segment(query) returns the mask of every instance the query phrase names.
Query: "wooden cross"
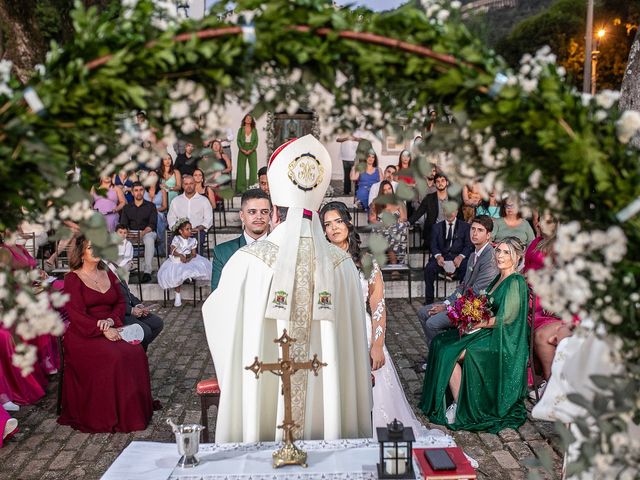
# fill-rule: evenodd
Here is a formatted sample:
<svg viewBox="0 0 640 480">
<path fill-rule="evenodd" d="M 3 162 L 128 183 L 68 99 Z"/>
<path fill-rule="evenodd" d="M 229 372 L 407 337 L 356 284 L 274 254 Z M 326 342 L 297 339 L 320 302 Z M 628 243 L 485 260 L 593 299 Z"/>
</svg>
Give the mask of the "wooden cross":
<svg viewBox="0 0 640 480">
<path fill-rule="evenodd" d="M 261 373 L 268 371 L 280 377 L 282 384 L 281 393 L 284 397 L 284 403 L 285 407 L 283 423 L 277 427 L 283 429 L 284 448 L 273 454 L 274 460 L 274 467 L 290 464 L 297 464 L 306 466 L 306 453 L 300 451 L 293 444 L 293 431 L 298 425 L 293 421 L 291 411 L 291 376 L 300 370 L 311 370 L 316 377 L 320 369 L 328 364 L 320 362 L 315 353 L 312 359 L 302 362 L 297 362 L 290 357 L 290 346 L 297 340 L 288 336 L 286 328 L 281 337 L 274 340 L 274 343 L 278 343 L 282 350 L 282 357 L 275 363 L 262 363 L 256 356 L 253 364 L 244 368 L 253 372 L 258 379 Z"/>
</svg>

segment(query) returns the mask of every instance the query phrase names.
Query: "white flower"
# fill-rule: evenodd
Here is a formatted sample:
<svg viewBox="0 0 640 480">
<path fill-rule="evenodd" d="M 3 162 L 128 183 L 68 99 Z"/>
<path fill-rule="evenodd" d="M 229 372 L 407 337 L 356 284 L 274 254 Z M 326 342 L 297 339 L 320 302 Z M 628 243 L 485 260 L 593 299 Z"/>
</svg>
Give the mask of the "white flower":
<svg viewBox="0 0 640 480">
<path fill-rule="evenodd" d="M 553 207 L 557 207 L 559 204 L 558 193 L 558 189 L 556 184 L 549 185 L 549 186 L 545 192 L 544 197 L 548 204 Z"/>
<path fill-rule="evenodd" d="M 182 119 L 186 117 L 190 114 L 190 106 L 188 102 L 184 100 L 180 101 L 176 101 L 171 104 L 170 113 L 170 118 L 175 119 Z"/>
<path fill-rule="evenodd" d="M 631 140 L 640 129 L 640 112 L 632 110 L 627 110 L 621 115 L 620 119 L 616 122 L 617 134 L 619 141 L 626 144 Z"/>
<path fill-rule="evenodd" d="M 589 106 L 590 103 L 593 98 L 593 96 L 589 93 L 581 93 L 580 96 L 582 105 L 585 107 Z"/>
<path fill-rule="evenodd" d="M 538 85 L 538 80 L 534 78 L 532 79 L 520 79 L 520 84 L 522 88 L 526 93 L 530 93 L 537 89 Z"/>
<path fill-rule="evenodd" d="M 597 122 L 601 122 L 607 118 L 607 112 L 604 110 L 600 109 L 594 114 L 594 118 Z"/>
<path fill-rule="evenodd" d="M 542 178 L 542 174 L 541 170 L 537 169 L 530 174 L 530 175 L 528 180 L 530 185 L 534 188 L 536 189 L 539 187 L 541 178 Z"/>
<path fill-rule="evenodd" d="M 608 109 L 612 108 L 614 104 L 618 101 L 620 96 L 620 92 L 606 89 L 596 94 L 595 99 L 596 103 L 601 107 L 608 110 Z"/>
<path fill-rule="evenodd" d="M 450 15 L 450 13 L 448 10 L 444 9 L 442 9 L 436 14 L 436 18 L 439 22 L 443 23 L 446 22 Z"/>
<path fill-rule="evenodd" d="M 457 0 L 455 0 L 450 3 L 450 7 L 453 9 L 457 9 L 456 10 L 461 8 L 461 2 Z"/>
</svg>

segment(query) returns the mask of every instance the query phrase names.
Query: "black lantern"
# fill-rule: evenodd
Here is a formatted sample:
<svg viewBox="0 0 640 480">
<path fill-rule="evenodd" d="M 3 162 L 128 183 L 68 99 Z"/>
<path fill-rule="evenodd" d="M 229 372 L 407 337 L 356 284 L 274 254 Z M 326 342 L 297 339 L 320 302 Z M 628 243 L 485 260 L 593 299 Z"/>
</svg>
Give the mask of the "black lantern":
<svg viewBox="0 0 640 480">
<path fill-rule="evenodd" d="M 377 465 L 379 479 L 416 479 L 413 468 L 412 449 L 412 444 L 415 440 L 415 436 L 411 427 L 406 427 L 395 418 L 392 423 L 388 424 L 386 428 L 377 428 L 377 436 L 380 447 L 379 457 L 381 461 Z"/>
</svg>

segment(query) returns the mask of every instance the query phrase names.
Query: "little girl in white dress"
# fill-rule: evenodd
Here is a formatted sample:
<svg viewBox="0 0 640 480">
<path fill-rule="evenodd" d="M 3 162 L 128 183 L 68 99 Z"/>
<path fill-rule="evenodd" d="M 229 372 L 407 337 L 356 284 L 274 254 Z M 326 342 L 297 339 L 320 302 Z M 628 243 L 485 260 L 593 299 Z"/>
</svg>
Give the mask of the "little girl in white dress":
<svg viewBox="0 0 640 480">
<path fill-rule="evenodd" d="M 197 280 L 210 280 L 212 268 L 210 261 L 197 254 L 197 248 L 198 244 L 197 239 L 191 236 L 192 227 L 188 219 L 182 218 L 174 224 L 173 231 L 177 233 L 174 237 L 171 243 L 169 256 L 165 262 L 161 265 L 157 275 L 159 285 L 164 289 L 174 288 L 176 292 L 174 306 L 178 307 L 182 305 L 180 292 L 181 286 L 186 279 Z"/>
</svg>

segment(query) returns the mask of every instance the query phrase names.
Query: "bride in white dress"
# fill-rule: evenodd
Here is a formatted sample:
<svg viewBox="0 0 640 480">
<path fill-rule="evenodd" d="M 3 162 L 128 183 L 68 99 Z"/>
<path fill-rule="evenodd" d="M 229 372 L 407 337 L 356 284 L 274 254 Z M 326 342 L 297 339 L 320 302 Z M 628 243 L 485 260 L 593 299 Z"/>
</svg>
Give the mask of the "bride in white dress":
<svg viewBox="0 0 640 480">
<path fill-rule="evenodd" d="M 374 436 L 376 427 L 384 427 L 396 418 L 405 425 L 412 428 L 417 440 L 422 444 L 429 444 L 429 446 L 455 446 L 454 439 L 438 430 L 430 430 L 419 422 L 407 400 L 392 360 L 384 343 L 386 327 L 386 309 L 383 276 L 378 264 L 374 261 L 370 275 L 366 278 L 361 266 L 362 261 L 359 244 L 359 238 L 351 222 L 351 216 L 345 204 L 341 202 L 329 202 L 321 209 L 320 216 L 327 239 L 333 244 L 350 253 L 360 273 L 364 300 L 370 309 L 371 315 L 367 314 L 367 323 L 371 334 L 369 340 L 373 376 L 376 378 L 373 390 L 373 416 Z"/>
</svg>

